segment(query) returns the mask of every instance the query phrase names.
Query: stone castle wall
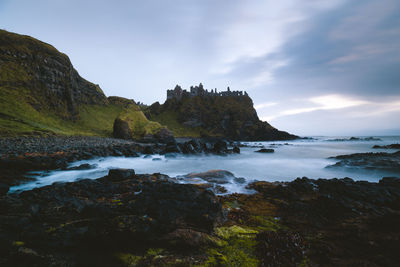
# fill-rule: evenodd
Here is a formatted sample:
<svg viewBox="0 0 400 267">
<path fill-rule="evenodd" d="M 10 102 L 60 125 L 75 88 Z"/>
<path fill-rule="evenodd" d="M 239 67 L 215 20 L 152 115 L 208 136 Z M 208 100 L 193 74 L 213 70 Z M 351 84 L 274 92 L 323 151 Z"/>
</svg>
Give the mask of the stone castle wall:
<svg viewBox="0 0 400 267">
<path fill-rule="evenodd" d="M 247 96 L 247 92 L 245 91 L 231 91 L 229 87 L 228 86 L 227 91 L 224 91 L 218 92 L 216 88 L 215 89 L 207 90 L 209 89 L 204 89 L 203 85 L 201 83 L 197 86 L 191 86 L 189 91 L 185 89 L 183 89 L 178 85 L 173 89 L 167 90 L 167 99 L 175 99 L 180 100 L 184 97 L 206 96 L 219 96 L 223 97 L 228 96 Z"/>
</svg>

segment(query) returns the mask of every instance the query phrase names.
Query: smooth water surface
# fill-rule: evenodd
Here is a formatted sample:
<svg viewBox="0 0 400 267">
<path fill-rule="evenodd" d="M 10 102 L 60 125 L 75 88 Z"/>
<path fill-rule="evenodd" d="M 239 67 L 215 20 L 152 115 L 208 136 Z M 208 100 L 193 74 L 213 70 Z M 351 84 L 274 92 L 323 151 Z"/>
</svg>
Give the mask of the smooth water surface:
<svg viewBox="0 0 400 267">
<path fill-rule="evenodd" d="M 38 180 L 22 185 L 12 187 L 10 191 L 26 190 L 58 182 L 74 181 L 81 178 L 98 178 L 107 175 L 109 169 L 116 168 L 132 168 L 138 173 L 162 173 L 174 177 L 194 172 L 202 172 L 215 169 L 221 169 L 230 171 L 237 177 L 244 177 L 249 182 L 254 180 L 275 181 L 291 181 L 298 177 L 319 178 L 337 178 L 350 177 L 356 180 L 364 180 L 375 182 L 381 178 L 390 174 L 377 171 L 352 170 L 333 168 L 324 168 L 328 165 L 334 164 L 336 160 L 327 158 L 338 155 L 365 152 L 379 152 L 384 151 L 391 152 L 396 150 L 376 149 L 371 149 L 374 144 L 382 145 L 400 143 L 400 137 L 379 137 L 382 141 L 329 141 L 338 138 L 347 138 L 345 137 L 314 137 L 314 140 L 277 141 L 269 142 L 248 142 L 249 145 L 262 145 L 266 147 L 275 149 L 275 153 L 254 153 L 260 148 L 248 147 L 241 147 L 241 154 L 236 154 L 224 156 L 210 155 L 200 155 L 192 156 L 178 155 L 174 158 L 167 158 L 161 155 L 143 156 L 135 158 L 117 157 L 98 158 L 90 160 L 75 162 L 70 166 L 78 166 L 84 163 L 96 165 L 96 169 L 86 170 L 52 171 L 31 174 Z M 231 192 L 246 192 L 245 185 L 228 184 L 224 186 Z"/>
</svg>

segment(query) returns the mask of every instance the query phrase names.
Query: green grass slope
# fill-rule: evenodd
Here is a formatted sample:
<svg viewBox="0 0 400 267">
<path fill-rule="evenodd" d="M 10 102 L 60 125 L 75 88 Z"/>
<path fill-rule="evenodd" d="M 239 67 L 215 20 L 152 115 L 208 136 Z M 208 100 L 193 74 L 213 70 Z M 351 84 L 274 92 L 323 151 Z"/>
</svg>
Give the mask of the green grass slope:
<svg viewBox="0 0 400 267">
<path fill-rule="evenodd" d="M 131 131 L 133 136 L 137 138 L 143 137 L 148 134 L 154 134 L 158 132 L 162 127 L 159 122 L 149 121 L 137 105 L 130 105 L 119 114 L 118 118 L 122 120 L 127 122 Z"/>
<path fill-rule="evenodd" d="M 166 111 L 159 114 L 152 116 L 151 119 L 163 125 L 167 125 L 169 130 L 173 132 L 175 137 L 195 137 L 197 138 L 205 135 L 210 136 L 220 136 L 204 129 L 200 127 L 193 127 L 195 128 L 185 126 L 181 123 L 179 121 L 179 116 L 178 112 L 174 111 Z"/>
<path fill-rule="evenodd" d="M 41 135 L 81 135 L 112 136 L 114 120 L 119 116 L 127 117 L 135 129 L 134 138 L 141 138 L 144 134 L 153 132 L 162 127 L 158 123 L 149 121 L 140 110 L 134 101 L 119 97 L 106 97 L 98 85 L 89 82 L 82 78 L 73 67 L 68 57 L 52 46 L 31 37 L 0 30 L 0 136 Z"/>
</svg>

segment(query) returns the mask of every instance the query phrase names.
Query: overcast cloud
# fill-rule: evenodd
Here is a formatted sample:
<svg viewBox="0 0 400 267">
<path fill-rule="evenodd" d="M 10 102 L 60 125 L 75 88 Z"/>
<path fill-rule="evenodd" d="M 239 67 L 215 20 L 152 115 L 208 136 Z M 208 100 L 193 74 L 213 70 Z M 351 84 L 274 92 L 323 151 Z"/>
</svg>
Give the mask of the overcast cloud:
<svg viewBox="0 0 400 267">
<path fill-rule="evenodd" d="M 164 102 L 166 94 L 165 90 L 179 84 L 185 87 L 202 82 L 208 88 L 246 90 L 254 100 L 259 116 L 278 128 L 302 135 L 360 135 L 400 134 L 400 2 L 396 0 L 313 0 L 249 1 L 231 0 L 221 1 L 201 0 L 91 1 L 65 0 L 32 1 L 0 0 L 0 27 L 10 31 L 29 35 L 49 43 L 68 55 L 77 70 L 84 78 L 100 85 L 107 95 L 120 95 L 150 104 L 155 101 Z"/>
</svg>

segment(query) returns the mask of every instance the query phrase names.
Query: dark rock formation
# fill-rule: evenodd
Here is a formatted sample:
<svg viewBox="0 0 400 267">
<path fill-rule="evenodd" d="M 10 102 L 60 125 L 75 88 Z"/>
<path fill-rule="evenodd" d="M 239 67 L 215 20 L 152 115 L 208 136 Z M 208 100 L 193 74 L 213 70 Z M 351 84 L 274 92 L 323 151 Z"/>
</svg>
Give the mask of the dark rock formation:
<svg viewBox="0 0 400 267">
<path fill-rule="evenodd" d="M 400 144 L 391 144 L 389 145 L 383 145 L 381 146 L 379 145 L 375 145 L 371 148 L 376 149 L 400 149 Z"/>
<path fill-rule="evenodd" d="M 132 139 L 132 134 L 129 126 L 127 122 L 118 118 L 116 118 L 113 125 L 113 136 L 116 138 L 125 139 L 130 140 L 128 139 Z"/>
<path fill-rule="evenodd" d="M 341 155 L 330 158 L 340 160 L 333 165 L 326 166 L 329 168 L 335 168 L 339 167 L 344 168 L 350 168 L 370 170 L 375 170 L 386 171 L 391 173 L 400 174 L 400 151 L 391 153 L 380 152 L 382 153 L 358 153 L 346 155 Z"/>
<path fill-rule="evenodd" d="M 2 183 L 0 183 L 0 196 L 7 194 L 7 193 L 9 190 L 9 185 Z"/>
<path fill-rule="evenodd" d="M 172 132 L 169 129 L 165 128 L 161 128 L 160 130 L 153 135 L 154 139 L 158 142 L 164 143 L 173 142 L 175 139 Z"/>
<path fill-rule="evenodd" d="M 0 266 L 20 266 L 27 262 L 31 265 L 45 266 L 58 265 L 67 260 L 69 266 L 79 266 L 95 264 L 97 266 L 115 266 L 116 263 L 106 263 L 107 255 L 112 256 L 115 251 L 125 251 L 131 249 L 139 249 L 145 244 L 152 243 L 156 245 L 166 244 L 177 246 L 195 246 L 203 244 L 217 223 L 223 220 L 221 205 L 212 192 L 195 186 L 174 183 L 166 176 L 158 174 L 150 175 L 134 175 L 134 170 L 112 170 L 108 176 L 95 180 L 82 180 L 74 183 L 56 184 L 15 195 L 0 197 L 0 248 L 1 253 Z M 90 259 L 90 264 L 84 261 Z"/>
<path fill-rule="evenodd" d="M 259 192 L 253 195 L 237 195 L 225 197 L 225 202 L 234 207 L 229 212 L 230 224 L 235 223 L 242 225 L 257 225 L 261 229 L 268 229 L 257 234 L 256 252 L 258 256 L 260 266 L 300 266 L 305 263 L 309 266 L 396 266 L 400 259 L 397 249 L 400 245 L 400 233 L 397 226 L 400 221 L 400 178 L 384 178 L 378 183 L 370 183 L 363 181 L 356 182 L 349 178 L 339 179 L 323 179 L 313 180 L 305 178 L 299 178 L 293 181 L 281 183 L 255 182 L 249 186 Z"/>
<path fill-rule="evenodd" d="M 264 148 L 260 149 L 253 152 L 264 153 L 273 153 L 274 151 L 274 149 L 269 149 Z"/>
<path fill-rule="evenodd" d="M 191 173 L 184 175 L 184 177 L 191 178 L 200 178 L 210 183 L 223 184 L 225 184 L 229 182 L 229 180 L 234 178 L 235 177 L 231 172 L 224 170 L 208 170 L 210 171 L 199 173 Z"/>
<path fill-rule="evenodd" d="M 325 141 L 329 141 L 342 142 L 347 141 L 383 141 L 379 138 L 371 137 L 362 138 L 356 137 L 351 137 L 349 138 L 345 138 L 333 139 L 329 139 Z"/>
<path fill-rule="evenodd" d="M 260 121 L 254 108 L 251 98 L 246 94 L 230 91 L 223 95 L 210 92 L 198 93 L 193 86 L 193 93 L 185 94 L 184 92 L 175 96 L 175 94 L 168 99 L 161 105 L 157 102 L 152 105 L 145 110 L 146 116 L 150 119 L 157 120 L 159 115 L 166 114 L 170 117 L 175 113 L 177 122 L 184 128 L 193 128 L 201 131 L 204 135 L 215 136 L 221 136 L 236 140 L 286 140 L 299 138 L 296 136 L 276 129 L 266 122 Z M 173 130 L 174 125 L 168 125 L 168 121 L 163 121 L 162 118 L 159 122 L 166 125 Z"/>
</svg>

